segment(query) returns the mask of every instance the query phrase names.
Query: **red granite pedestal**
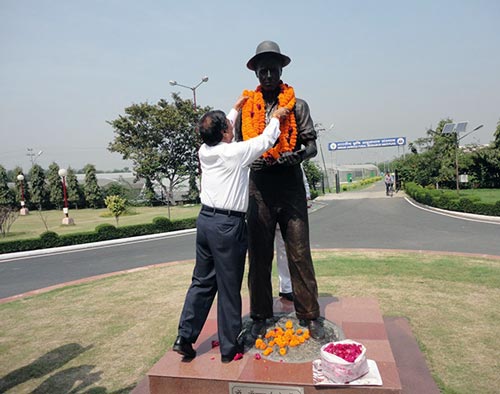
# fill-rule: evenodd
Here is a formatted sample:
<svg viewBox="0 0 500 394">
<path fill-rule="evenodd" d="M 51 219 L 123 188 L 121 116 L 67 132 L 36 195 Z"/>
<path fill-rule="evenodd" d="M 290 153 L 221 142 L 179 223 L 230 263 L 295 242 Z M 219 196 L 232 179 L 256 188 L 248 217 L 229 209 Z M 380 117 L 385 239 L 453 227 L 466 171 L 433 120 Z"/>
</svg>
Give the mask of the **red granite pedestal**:
<svg viewBox="0 0 500 394">
<path fill-rule="evenodd" d="M 405 369 L 403 373 L 405 379 L 412 378 L 412 360 L 422 368 L 420 372 L 428 383 L 430 392 L 439 392 L 430 376 L 405 319 L 397 318 L 384 322 L 376 298 L 348 298 L 320 297 L 321 315 L 341 328 L 347 338 L 362 342 L 367 349 L 367 357 L 376 361 L 383 382 L 383 386 L 318 387 L 313 385 L 311 362 L 299 363 L 286 363 L 274 362 L 263 359 L 257 360 L 247 354 L 243 359 L 226 364 L 221 363 L 218 347 L 212 349 L 211 342 L 217 339 L 216 308 L 213 308 L 198 341 L 194 346 L 197 351 L 197 358 L 185 363 L 180 355 L 170 350 L 155 364 L 146 377 L 133 392 L 133 394 L 173 394 L 230 393 L 230 383 L 242 383 L 301 387 L 306 394 L 319 392 L 323 393 L 378 394 L 413 393 L 413 390 L 404 390 L 388 336 L 385 323 L 390 324 L 390 330 L 395 336 L 395 341 L 392 345 L 398 347 L 399 354 L 405 354 L 403 347 L 407 349 L 408 343 L 415 344 L 405 358 Z M 274 306 L 275 312 L 293 312 L 293 304 L 276 298 Z M 244 306 L 244 314 L 248 314 L 248 302 Z M 420 358 L 416 358 L 411 355 L 417 354 Z M 422 380 L 416 376 L 414 380 Z"/>
</svg>

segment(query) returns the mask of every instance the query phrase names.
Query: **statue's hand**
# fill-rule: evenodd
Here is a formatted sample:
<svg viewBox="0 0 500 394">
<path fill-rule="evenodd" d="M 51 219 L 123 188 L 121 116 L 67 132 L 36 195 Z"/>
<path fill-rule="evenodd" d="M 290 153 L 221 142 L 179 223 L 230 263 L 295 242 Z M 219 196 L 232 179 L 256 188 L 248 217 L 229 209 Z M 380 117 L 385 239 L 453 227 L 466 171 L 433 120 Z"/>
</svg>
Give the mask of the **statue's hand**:
<svg viewBox="0 0 500 394">
<path fill-rule="evenodd" d="M 299 152 L 285 152 L 278 158 L 278 163 L 287 166 L 292 166 L 298 164 L 302 162 L 302 157 Z"/>
<path fill-rule="evenodd" d="M 257 158 L 250 166 L 251 170 L 257 171 L 261 170 L 267 166 L 267 165 L 266 161 L 262 158 Z"/>
</svg>

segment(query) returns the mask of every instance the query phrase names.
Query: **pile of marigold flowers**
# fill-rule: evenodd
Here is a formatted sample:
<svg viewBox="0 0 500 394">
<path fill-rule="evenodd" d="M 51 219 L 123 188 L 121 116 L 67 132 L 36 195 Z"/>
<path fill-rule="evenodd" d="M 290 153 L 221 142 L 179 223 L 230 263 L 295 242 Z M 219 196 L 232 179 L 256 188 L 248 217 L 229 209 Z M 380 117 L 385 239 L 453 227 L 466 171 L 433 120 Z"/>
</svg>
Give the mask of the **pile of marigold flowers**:
<svg viewBox="0 0 500 394">
<path fill-rule="evenodd" d="M 281 356 L 286 356 L 288 347 L 295 347 L 299 346 L 310 338 L 309 329 L 300 329 L 294 330 L 292 321 L 288 320 L 285 325 L 285 330 L 281 327 L 270 328 L 266 333 L 264 337 L 256 339 L 255 344 L 256 348 L 263 351 L 262 353 L 264 356 L 268 356 L 275 350 L 277 350 Z"/>
</svg>

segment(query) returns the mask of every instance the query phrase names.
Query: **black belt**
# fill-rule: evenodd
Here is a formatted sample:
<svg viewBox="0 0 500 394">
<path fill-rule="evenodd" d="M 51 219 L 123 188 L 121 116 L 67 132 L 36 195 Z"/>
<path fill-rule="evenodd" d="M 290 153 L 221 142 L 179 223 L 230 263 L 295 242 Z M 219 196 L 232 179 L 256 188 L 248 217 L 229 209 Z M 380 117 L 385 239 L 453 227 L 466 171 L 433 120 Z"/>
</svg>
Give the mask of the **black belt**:
<svg viewBox="0 0 500 394">
<path fill-rule="evenodd" d="M 228 216 L 245 217 L 246 213 L 245 212 L 229 210 L 214 208 L 204 205 L 203 204 L 201 210 L 203 211 L 221 214 L 227 215 Z"/>
</svg>

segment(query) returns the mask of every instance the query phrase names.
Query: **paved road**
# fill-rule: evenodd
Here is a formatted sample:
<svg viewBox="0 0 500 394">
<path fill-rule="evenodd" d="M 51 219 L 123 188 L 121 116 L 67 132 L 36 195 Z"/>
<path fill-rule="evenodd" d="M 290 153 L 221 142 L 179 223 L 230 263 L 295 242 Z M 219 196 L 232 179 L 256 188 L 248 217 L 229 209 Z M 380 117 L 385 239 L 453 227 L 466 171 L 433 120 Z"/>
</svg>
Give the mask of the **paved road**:
<svg viewBox="0 0 500 394">
<path fill-rule="evenodd" d="M 401 192 L 391 197 L 385 196 L 383 184 L 379 183 L 365 191 L 326 196 L 319 201 L 326 204 L 324 208 L 311 215 L 311 240 L 312 248 L 372 248 L 425 250 L 500 255 L 500 218 L 487 221 L 477 215 L 458 215 L 454 216 L 442 211 L 429 209 L 409 202 Z"/>
<path fill-rule="evenodd" d="M 487 254 L 500 256 L 500 221 L 484 222 L 477 218 L 452 217 L 413 206 L 399 193 L 387 198 L 380 183 L 364 191 L 329 195 L 316 201 L 310 214 L 311 242 L 312 248 L 370 248 L 424 250 Z M 86 249 L 66 251 L 34 256 L 0 255 L 0 299 L 57 284 L 97 275 L 166 262 L 193 259 L 195 236 L 193 230 L 182 234 L 169 234 L 159 238 L 135 239 L 124 243 L 108 244 Z"/>
</svg>

